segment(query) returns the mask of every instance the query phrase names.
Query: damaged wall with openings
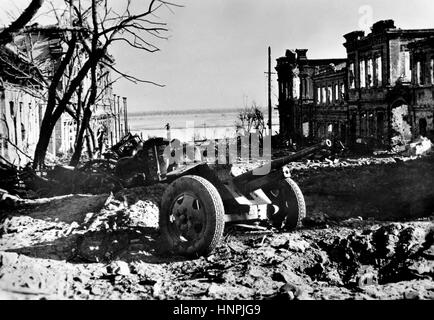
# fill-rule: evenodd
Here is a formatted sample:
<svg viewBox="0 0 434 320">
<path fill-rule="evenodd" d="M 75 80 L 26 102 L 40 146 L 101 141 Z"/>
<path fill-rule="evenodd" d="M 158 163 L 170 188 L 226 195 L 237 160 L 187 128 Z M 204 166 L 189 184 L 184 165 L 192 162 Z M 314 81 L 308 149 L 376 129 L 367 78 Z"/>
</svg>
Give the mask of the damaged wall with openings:
<svg viewBox="0 0 434 320">
<path fill-rule="evenodd" d="M 382 20 L 373 25 L 369 34 L 359 31 L 354 31 L 344 35 L 347 54 L 346 59 L 306 59 L 306 50 L 302 50 L 304 55 L 297 51 L 298 55 L 289 50 L 285 57 L 278 58 L 276 67 L 279 77 L 279 112 L 281 120 L 281 133 L 290 141 L 308 142 L 312 139 L 328 137 L 338 138 L 350 147 L 364 146 L 371 150 L 387 148 L 410 143 L 422 136 L 432 140 L 434 133 L 434 29 L 422 29 L 410 30 L 397 28 L 393 20 Z M 307 80 L 295 83 L 293 78 L 298 76 L 306 65 L 313 70 Z M 300 92 L 311 90 L 311 100 L 292 94 L 296 85 Z M 309 127 L 309 139 L 301 139 L 306 137 L 306 127 Z"/>
<path fill-rule="evenodd" d="M 43 80 L 41 75 L 28 60 L 16 53 L 7 46 L 0 47 L 0 156 L 19 167 L 30 161 L 28 155 L 34 152 L 39 134 L 41 120 L 44 109 L 42 97 L 42 86 Z"/>
<path fill-rule="evenodd" d="M 103 132 L 104 137 L 103 141 L 105 146 L 113 146 L 129 131 L 127 112 L 127 98 L 122 98 L 113 92 L 111 71 L 109 66 L 115 63 L 114 58 L 107 54 L 102 63 L 98 65 L 97 72 L 98 84 L 98 96 L 96 104 L 92 108 L 92 117 L 90 123 L 90 128 L 85 135 L 94 135 L 89 139 L 91 144 L 84 143 L 84 151 L 89 147 L 93 150 L 98 147 L 95 142 L 99 130 Z M 43 78 L 49 83 L 53 75 L 53 71 L 60 62 L 66 46 L 61 32 L 53 32 L 40 29 L 37 31 L 15 34 L 13 42 L 7 45 L 16 54 L 39 70 Z M 48 149 L 49 155 L 58 156 L 73 152 L 75 145 L 78 129 L 77 121 L 70 113 L 64 113 L 56 124 Z M 77 110 L 79 105 L 85 105 L 85 97 L 91 85 L 90 79 L 86 78 L 71 99 L 69 108 L 81 118 L 84 113 Z M 74 77 L 79 70 L 79 64 L 71 64 L 62 80 L 60 90 L 65 86 L 67 77 Z M 84 49 L 79 54 L 78 60 L 85 60 L 87 56 Z M 42 106 L 46 102 L 41 101 Z M 39 117 L 43 117 L 43 111 Z M 25 104 L 24 109 L 29 105 Z"/>
</svg>

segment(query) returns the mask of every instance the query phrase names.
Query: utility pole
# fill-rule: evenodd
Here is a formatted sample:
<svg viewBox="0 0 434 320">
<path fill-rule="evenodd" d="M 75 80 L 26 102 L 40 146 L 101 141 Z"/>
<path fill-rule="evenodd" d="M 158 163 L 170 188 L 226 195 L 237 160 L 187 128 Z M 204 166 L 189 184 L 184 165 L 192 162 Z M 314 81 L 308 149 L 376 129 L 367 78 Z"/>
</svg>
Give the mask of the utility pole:
<svg viewBox="0 0 434 320">
<path fill-rule="evenodd" d="M 270 135 L 271 137 L 272 135 L 272 111 L 271 92 L 271 47 L 268 47 L 268 120 L 268 124 Z"/>
<path fill-rule="evenodd" d="M 127 135 L 129 131 L 128 124 L 128 117 L 127 102 L 127 98 L 125 97 L 123 97 L 124 114 L 125 130 L 125 135 Z"/>
</svg>

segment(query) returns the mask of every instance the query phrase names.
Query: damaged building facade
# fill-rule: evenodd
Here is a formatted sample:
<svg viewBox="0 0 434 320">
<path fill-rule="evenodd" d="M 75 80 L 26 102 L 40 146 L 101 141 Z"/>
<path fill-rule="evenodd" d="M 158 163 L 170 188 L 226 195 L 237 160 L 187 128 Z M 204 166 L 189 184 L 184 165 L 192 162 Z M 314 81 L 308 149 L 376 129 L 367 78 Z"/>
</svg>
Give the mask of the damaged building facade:
<svg viewBox="0 0 434 320">
<path fill-rule="evenodd" d="M 38 69 L 33 65 L 24 57 L 15 52 L 9 46 L 2 46 L 0 49 L 0 156 L 4 159 L 16 165 L 21 165 L 29 161 L 28 155 L 33 153 L 36 147 L 40 127 L 45 109 L 43 101 L 43 86 L 44 80 Z"/>
<path fill-rule="evenodd" d="M 94 149 L 97 132 L 100 127 L 105 127 L 106 144 L 111 147 L 128 132 L 127 115 L 127 98 L 122 99 L 113 93 L 111 66 L 115 63 L 112 56 L 106 55 L 102 62 L 97 66 L 98 92 L 96 104 L 92 106 L 92 117 L 89 126 L 88 134 Z M 52 78 L 56 66 L 60 64 L 62 53 L 66 51 L 67 47 L 61 33 L 49 31 L 49 27 L 30 33 L 25 33 L 15 37 L 14 42 L 20 52 L 25 53 L 28 57 L 41 71 L 48 80 Z M 90 89 L 91 82 L 87 76 L 70 101 L 69 112 L 64 113 L 56 125 L 55 132 L 51 140 L 49 152 L 55 155 L 71 153 L 74 149 L 76 136 L 79 129 L 75 118 L 81 117 L 79 104 L 83 105 Z M 73 60 L 62 80 L 62 86 L 66 87 L 68 79 L 74 77 L 78 72 L 81 65 L 88 58 L 84 48 Z"/>
<path fill-rule="evenodd" d="M 280 118 L 280 133 L 298 143 L 309 137 L 315 135 L 317 130 L 321 130 L 319 124 L 313 121 L 318 108 L 328 105 L 334 101 L 336 96 L 340 96 L 340 93 L 333 94 L 334 87 L 330 81 L 330 86 L 317 87 L 321 84 L 329 83 L 328 79 L 323 77 L 319 77 L 320 74 L 325 75 L 331 66 L 341 66 L 346 63 L 346 59 L 307 59 L 307 49 L 298 49 L 294 51 L 287 49 L 285 57 L 277 58 L 277 65 L 276 69 L 278 74 L 279 90 L 279 102 L 278 107 Z M 338 90 L 342 90 L 342 81 L 337 81 L 338 86 Z"/>
<path fill-rule="evenodd" d="M 61 60 L 65 45 L 61 33 L 41 31 L 16 35 L 13 42 L 2 48 L 0 52 L 0 62 L 2 66 L 0 71 L 1 81 L 0 86 L 2 91 L 0 113 L 2 121 L 0 128 L 0 154 L 7 160 L 18 165 L 22 165 L 29 161 L 34 152 L 39 135 L 41 125 L 45 110 L 47 86 Z M 90 144 L 85 144 L 85 148 L 95 149 L 98 129 L 104 128 L 106 145 L 111 146 L 115 144 L 128 132 L 127 99 L 113 93 L 111 70 L 109 66 L 114 64 L 112 57 L 108 55 L 103 63 L 98 65 L 98 97 L 97 102 L 92 108 L 93 113 L 90 122 L 88 133 Z M 70 153 L 74 150 L 78 127 L 76 119 L 82 116 L 76 105 L 82 103 L 90 87 L 90 79 L 86 79 L 71 100 L 68 112 L 64 113 L 56 124 L 48 150 L 49 155 L 57 156 Z M 60 87 L 65 87 L 69 77 L 77 73 L 80 65 L 77 61 L 85 59 L 85 55 L 73 61 L 68 69 L 68 74 L 64 75 Z M 31 77 L 26 81 L 22 81 L 23 76 L 18 73 L 23 64 L 38 74 L 39 78 Z M 10 54 L 16 58 L 5 67 L 3 62 Z M 32 79 L 38 79 L 38 85 L 36 85 Z M 16 122 L 18 129 L 13 128 Z M 15 72 L 11 73 L 8 68 Z"/>
<path fill-rule="evenodd" d="M 411 94 L 412 100 L 412 132 L 414 135 L 418 134 L 423 136 L 427 136 L 431 141 L 434 141 L 434 37 L 425 39 L 410 43 L 408 46 L 410 53 L 411 60 L 412 80 Z"/>
<path fill-rule="evenodd" d="M 311 60 L 306 57 L 306 50 L 287 51 L 285 57 L 277 59 L 277 67 L 279 86 L 279 103 L 278 108 L 281 120 L 281 131 L 286 138 L 298 143 L 305 143 L 311 140 L 327 138 L 337 138 L 349 145 L 365 145 L 371 148 L 380 148 L 405 144 L 421 135 L 432 136 L 434 128 L 433 119 L 434 105 L 433 76 L 434 62 L 433 45 L 434 29 L 405 30 L 396 28 L 393 20 L 384 20 L 376 23 L 371 27 L 372 32 L 367 35 L 362 31 L 355 31 L 344 35 L 347 54 L 346 59 Z M 307 76 L 303 71 L 308 64 L 312 72 Z M 305 100 L 304 92 L 310 92 L 309 100 Z"/>
</svg>

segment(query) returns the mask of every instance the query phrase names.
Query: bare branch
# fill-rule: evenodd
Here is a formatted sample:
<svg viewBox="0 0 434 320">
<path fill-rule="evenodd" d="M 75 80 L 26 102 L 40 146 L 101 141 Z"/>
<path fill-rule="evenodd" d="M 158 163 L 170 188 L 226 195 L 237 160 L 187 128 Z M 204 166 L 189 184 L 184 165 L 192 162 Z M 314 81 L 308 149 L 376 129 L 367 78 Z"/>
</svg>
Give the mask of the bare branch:
<svg viewBox="0 0 434 320">
<path fill-rule="evenodd" d="M 124 78 L 136 84 L 140 82 L 141 83 L 146 83 L 154 85 L 160 87 L 165 87 L 165 85 L 163 85 L 153 82 L 154 81 L 143 80 L 127 74 L 117 69 L 113 66 L 109 64 L 104 63 L 105 65 L 120 75 Z"/>
<path fill-rule="evenodd" d="M 91 32 L 92 31 L 85 27 L 64 26 L 60 25 L 52 26 L 44 26 L 35 25 L 23 28 L 20 32 L 24 33 L 43 32 L 49 33 L 51 32 L 53 33 L 70 32 L 84 33 L 86 34 Z"/>
<path fill-rule="evenodd" d="M 18 19 L 11 23 L 11 25 L 5 29 L 0 33 L 0 44 L 4 44 L 12 41 L 12 35 L 20 30 L 26 26 L 26 24 L 30 22 L 44 3 L 44 0 L 32 0 L 28 7 L 23 12 Z"/>
</svg>

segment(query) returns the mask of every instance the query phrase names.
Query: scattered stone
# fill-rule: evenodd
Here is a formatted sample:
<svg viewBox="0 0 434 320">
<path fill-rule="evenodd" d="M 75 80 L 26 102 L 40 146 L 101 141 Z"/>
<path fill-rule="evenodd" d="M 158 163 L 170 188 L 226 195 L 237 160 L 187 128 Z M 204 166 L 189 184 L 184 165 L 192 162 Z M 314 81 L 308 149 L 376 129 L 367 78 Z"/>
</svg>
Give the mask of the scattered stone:
<svg viewBox="0 0 434 320">
<path fill-rule="evenodd" d="M 343 286 L 345 285 L 343 281 L 342 282 L 342 278 L 337 269 L 332 269 L 328 270 L 327 268 L 324 278 L 329 284 L 339 286 Z"/>
<path fill-rule="evenodd" d="M 276 272 L 271 276 L 274 281 L 287 283 L 300 284 L 304 283 L 303 279 L 291 270 L 290 270 L 282 268 L 278 271 Z"/>
<path fill-rule="evenodd" d="M 319 228 L 303 228 L 290 233 L 268 233 L 234 232 L 227 244 L 220 245 L 210 257 L 192 260 L 171 256 L 161 256 L 153 251 L 157 241 L 153 234 L 158 222 L 158 206 L 149 196 L 158 198 L 158 192 L 165 190 L 163 186 L 156 189 L 141 188 L 121 191 L 119 199 L 110 198 L 104 206 L 105 197 L 74 196 L 52 200 L 47 198 L 43 208 L 21 209 L 6 217 L 1 227 L 5 231 L 0 238 L 0 250 L 16 251 L 20 253 L 0 253 L 0 287 L 7 281 L 19 279 L 16 284 L 32 286 L 32 292 L 53 294 L 66 298 L 88 299 L 90 290 L 92 299 L 185 299 L 249 299 L 257 297 L 278 296 L 287 300 L 313 298 L 324 299 L 367 299 L 372 297 L 386 299 L 434 298 L 432 257 L 434 249 L 425 231 L 428 219 L 394 224 L 369 220 L 362 211 L 342 218 L 357 216 L 344 223 L 328 216 L 332 211 L 317 209 L 308 211 L 314 227 L 332 225 L 331 229 Z M 370 273 L 387 268 L 398 272 L 376 285 L 370 285 L 361 278 L 369 278 Z M 318 172 L 330 168 L 344 166 L 345 161 L 311 162 L 305 166 L 309 170 L 316 166 Z M 71 251 L 83 255 L 74 264 L 63 261 L 69 242 L 73 242 Z M 330 204 L 329 210 L 334 209 L 334 202 L 348 195 L 343 193 L 324 196 Z M 354 166 L 378 163 L 373 158 L 348 164 L 349 171 Z M 330 179 L 334 178 L 338 187 L 340 182 L 339 170 L 333 169 L 330 173 Z M 66 201 L 74 205 L 73 214 L 64 209 Z M 354 286 L 357 278 L 363 289 Z M 373 270 L 360 271 L 362 265 Z M 84 201 L 88 204 L 85 208 L 80 207 Z M 46 262 L 53 257 L 59 261 Z M 21 292 L 19 298 L 30 294 Z M 315 206 L 317 198 L 310 198 Z M 96 201 L 101 202 L 101 208 L 96 206 Z M 42 282 L 42 291 L 36 287 Z M 327 194 L 328 186 L 322 191 Z M 69 274 L 69 280 L 62 279 Z M 135 261 L 130 264 L 123 261 Z M 111 264 L 104 265 L 98 261 Z"/>
<path fill-rule="evenodd" d="M 127 276 L 131 274 L 129 264 L 123 261 L 113 261 L 107 268 L 107 272 L 113 274 L 125 276 Z"/>
<path fill-rule="evenodd" d="M 271 247 L 276 248 L 284 248 L 285 246 L 288 242 L 288 237 L 283 235 L 279 235 L 279 234 L 274 236 L 270 244 Z"/>
<path fill-rule="evenodd" d="M 235 253 L 239 254 L 240 253 L 244 252 L 247 248 L 246 246 L 241 243 L 237 242 L 232 242 L 228 244 L 228 248 Z"/>
<path fill-rule="evenodd" d="M 163 282 L 161 281 L 157 281 L 153 286 L 153 294 L 152 292 L 153 297 L 160 300 L 164 300 L 165 298 L 163 287 Z"/>
<path fill-rule="evenodd" d="M 396 250 L 398 254 L 404 254 L 408 256 L 417 252 L 422 249 L 425 242 L 426 235 L 426 231 L 424 229 L 411 226 L 403 229 L 399 234 L 399 241 L 397 244 L 397 248 Z"/>
<path fill-rule="evenodd" d="M 371 266 L 362 266 L 358 271 L 355 277 L 355 281 L 358 287 L 361 288 L 366 287 L 364 286 L 377 285 L 378 283 L 378 270 L 377 270 Z"/>
<path fill-rule="evenodd" d="M 256 267 L 251 267 L 249 270 L 248 274 L 254 278 L 262 278 L 264 276 L 263 272 L 260 268 Z"/>
<path fill-rule="evenodd" d="M 420 299 L 420 295 L 417 291 L 411 290 L 404 292 L 404 299 L 411 300 L 418 300 Z"/>
<path fill-rule="evenodd" d="M 412 261 L 408 267 L 408 271 L 409 270 L 414 274 L 421 276 L 425 276 L 430 277 L 428 276 L 434 277 L 434 261 L 430 260 L 431 261 L 424 260 L 420 260 L 418 261 Z"/>
<path fill-rule="evenodd" d="M 285 283 L 279 290 L 277 294 L 274 298 L 274 299 L 283 300 L 293 300 L 295 299 L 300 300 L 304 300 L 303 298 L 305 297 L 303 293 L 303 290 L 299 287 L 289 283 Z"/>
<path fill-rule="evenodd" d="M 306 241 L 301 238 L 300 235 L 292 234 L 286 234 L 284 235 L 277 235 L 276 238 L 271 241 L 270 246 L 277 249 L 284 249 L 296 252 L 305 252 L 310 246 L 310 244 Z"/>
<path fill-rule="evenodd" d="M 98 296 L 104 295 L 102 294 L 104 293 L 103 289 L 96 285 L 92 286 L 91 285 L 90 290 L 91 294 Z"/>
<path fill-rule="evenodd" d="M 73 222 L 73 224 L 72 222 L 70 226 L 66 231 L 65 233 L 64 231 L 64 236 L 69 236 L 74 230 L 79 228 L 80 227 L 78 223 L 77 222 Z"/>
<path fill-rule="evenodd" d="M 423 251 L 422 256 L 430 260 L 434 260 L 434 244 L 432 245 L 431 246 L 431 247 Z"/>
<path fill-rule="evenodd" d="M 8 267 L 15 265 L 18 261 L 18 255 L 17 253 L 13 253 L 7 252 L 9 253 L 4 252 L 0 252 L 0 267 L 6 266 L 10 266 Z"/>
<path fill-rule="evenodd" d="M 304 253 L 310 246 L 310 245 L 307 241 L 300 239 L 302 240 L 291 240 L 291 238 L 288 242 L 288 249 L 291 251 L 299 252 L 303 252 Z"/>
</svg>

